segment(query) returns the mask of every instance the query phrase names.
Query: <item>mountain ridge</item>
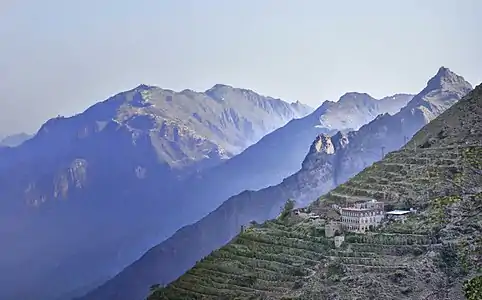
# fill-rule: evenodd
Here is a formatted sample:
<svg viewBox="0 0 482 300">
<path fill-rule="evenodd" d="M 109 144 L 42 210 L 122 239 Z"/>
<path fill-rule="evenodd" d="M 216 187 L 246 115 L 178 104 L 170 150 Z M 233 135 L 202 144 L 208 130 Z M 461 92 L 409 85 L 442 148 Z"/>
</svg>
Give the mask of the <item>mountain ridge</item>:
<svg viewBox="0 0 482 300">
<path fill-rule="evenodd" d="M 389 153 L 382 161 L 376 163 L 312 203 L 306 210 L 320 216 L 322 220 L 314 220 L 288 213 L 259 225 L 255 224 L 242 232 L 228 244 L 200 261 L 192 269 L 165 288 L 154 288 L 148 300 L 183 298 L 192 299 L 220 299 L 224 297 L 244 299 L 351 299 L 355 297 L 367 299 L 376 295 L 380 299 L 422 299 L 465 300 L 462 283 L 481 275 L 482 230 L 480 226 L 482 211 L 481 167 L 482 139 L 482 84 L 471 92 L 417 132 L 403 149 Z M 345 234 L 341 248 L 336 248 L 332 238 L 325 237 L 324 230 L 328 221 L 341 219 L 339 214 L 332 208 L 332 204 L 343 205 L 370 198 L 381 200 L 397 209 L 415 207 L 418 211 L 404 222 L 391 222 L 368 234 Z M 322 148 L 315 146 L 313 153 Z"/>
<path fill-rule="evenodd" d="M 154 240 L 160 239 L 159 227 L 166 233 L 180 228 L 174 217 L 178 208 L 175 201 L 171 202 L 172 190 L 188 175 L 220 163 L 293 118 L 302 116 L 310 110 L 305 106 L 294 107 L 280 100 L 272 100 L 253 93 L 247 96 L 237 91 L 224 90 L 226 100 L 220 103 L 202 94 L 171 93 L 155 87 L 141 85 L 133 89 L 119 93 L 87 108 L 84 112 L 71 117 L 51 118 L 42 125 L 35 136 L 14 148 L 0 148 L 0 227 L 1 241 L 8 246 L 1 249 L 0 269 L 9 271 L 0 275 L 0 298 L 49 299 L 113 275 L 114 270 L 135 259 Z M 22 274 L 21 268 L 27 261 L 31 262 L 29 274 Z M 160 220 L 155 213 L 161 208 L 166 211 L 166 217 Z M 7 228 L 22 228 L 13 237 Z"/>
<path fill-rule="evenodd" d="M 256 191 L 245 191 L 231 197 L 215 210 L 195 224 L 183 228 L 177 232 L 169 239 L 148 251 L 144 256 L 115 277 L 106 283 L 105 287 L 94 291 L 83 299 L 99 299 L 113 297 L 120 299 L 138 299 L 147 291 L 149 284 L 159 283 L 166 284 L 181 274 L 199 259 L 227 242 L 236 235 L 241 227 L 253 220 L 260 222 L 278 215 L 280 207 L 286 199 L 291 198 L 297 200 L 298 206 L 314 199 L 333 188 L 340 183 L 336 180 L 338 172 L 336 166 L 340 164 L 340 154 L 350 147 L 350 141 L 356 136 L 356 132 L 343 133 L 339 132 L 332 136 L 318 130 L 309 132 L 314 133 L 310 139 L 308 155 L 304 152 L 305 159 L 298 160 L 298 167 L 302 166 L 301 171 L 286 176 L 281 183 Z M 375 126 L 369 124 L 379 124 L 381 120 L 393 117 L 388 114 L 380 115 L 367 125 L 362 126 L 359 130 Z M 356 163 L 352 169 L 363 170 L 365 166 Z M 380 158 L 370 157 L 366 159 L 370 164 Z M 209 236 L 210 230 L 216 230 L 216 236 Z M 156 263 L 165 267 L 161 270 L 156 268 Z M 127 289 L 128 284 L 133 284 L 132 290 Z M 314 128 L 314 126 L 301 126 L 301 128 Z M 301 119 L 289 123 L 301 123 Z M 217 224 L 225 224 L 221 230 Z M 456 102 L 459 98 L 453 98 L 452 102 Z M 461 81 L 464 86 L 466 81 Z M 386 126 L 382 123 L 380 127 Z M 313 141 L 314 136 L 318 137 Z M 371 130 L 366 131 L 371 134 Z M 178 268 L 179 263 L 182 267 Z"/>
</svg>

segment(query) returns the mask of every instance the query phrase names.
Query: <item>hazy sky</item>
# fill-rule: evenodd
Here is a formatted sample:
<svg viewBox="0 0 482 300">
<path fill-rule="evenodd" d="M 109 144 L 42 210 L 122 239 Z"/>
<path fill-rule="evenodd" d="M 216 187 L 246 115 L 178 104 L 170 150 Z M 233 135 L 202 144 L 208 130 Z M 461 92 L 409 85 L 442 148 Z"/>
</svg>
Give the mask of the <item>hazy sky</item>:
<svg viewBox="0 0 482 300">
<path fill-rule="evenodd" d="M 350 1 L 294 0 L 93 0 L 0 0 L 0 130 L 0 134 L 22 131 L 35 131 L 45 120 L 58 114 L 69 115 L 82 111 L 90 105 L 116 93 L 144 83 L 177 90 L 186 89 L 205 90 L 218 83 L 253 89 L 257 92 L 291 101 L 298 100 L 316 107 L 325 99 L 335 100 L 346 91 L 368 92 L 377 98 L 398 92 L 418 92 L 441 65 L 448 67 L 475 85 L 482 82 L 482 18 L 482 0 L 354 0 Z"/>
</svg>

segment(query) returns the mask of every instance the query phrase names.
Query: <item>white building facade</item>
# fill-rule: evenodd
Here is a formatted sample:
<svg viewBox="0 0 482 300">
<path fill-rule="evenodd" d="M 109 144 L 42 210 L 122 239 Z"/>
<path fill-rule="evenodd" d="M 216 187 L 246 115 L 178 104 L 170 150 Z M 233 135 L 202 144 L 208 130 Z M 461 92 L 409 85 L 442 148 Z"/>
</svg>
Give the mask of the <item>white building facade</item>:
<svg viewBox="0 0 482 300">
<path fill-rule="evenodd" d="M 357 203 L 350 207 L 341 208 L 341 214 L 342 226 L 343 230 L 347 231 L 360 232 L 364 232 L 373 228 L 377 227 L 383 219 L 385 215 L 384 208 L 384 203 L 374 200 L 365 202 Z"/>
</svg>

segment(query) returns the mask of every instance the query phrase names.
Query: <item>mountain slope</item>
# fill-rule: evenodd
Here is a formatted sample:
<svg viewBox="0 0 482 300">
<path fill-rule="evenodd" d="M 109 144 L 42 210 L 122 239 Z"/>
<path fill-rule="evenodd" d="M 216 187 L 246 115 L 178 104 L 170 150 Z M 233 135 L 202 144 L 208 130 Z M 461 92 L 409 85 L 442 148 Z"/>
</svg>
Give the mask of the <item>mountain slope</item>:
<svg viewBox="0 0 482 300">
<path fill-rule="evenodd" d="M 392 116 L 387 114 L 379 116 L 373 121 L 351 134 L 348 143 L 350 145 L 337 154 L 339 163 L 336 169 L 335 185 L 341 184 L 356 174 L 367 166 L 382 158 L 384 154 L 398 149 L 404 145 L 417 131 L 455 103 L 470 91 L 472 87 L 464 78 L 454 73 L 447 68 L 441 67 L 433 78 L 429 80 L 426 87 L 418 94 L 403 108 L 397 113 Z"/>
<path fill-rule="evenodd" d="M 230 178 L 229 184 L 235 184 L 238 178 L 249 179 L 251 183 L 252 189 L 259 189 L 276 183 L 297 171 L 314 137 L 321 133 L 334 133 L 341 131 L 356 130 L 374 119 L 377 115 L 385 113 L 392 114 L 396 113 L 412 99 L 413 95 L 403 94 L 398 94 L 378 100 L 373 98 L 367 94 L 350 92 L 344 95 L 336 102 L 326 101 L 312 113 L 303 118 L 293 120 L 284 126 L 263 137 L 259 142 L 249 147 L 239 155 L 219 166 L 219 171 L 210 172 L 210 174 L 236 174 L 237 178 Z M 246 164 L 250 161 L 257 161 L 257 164 Z M 223 177 L 219 176 L 216 180 Z"/>
<path fill-rule="evenodd" d="M 159 283 L 166 284 L 178 277 L 198 260 L 226 243 L 239 232 L 241 226 L 252 220 L 260 222 L 275 217 L 286 199 L 291 198 L 301 204 L 309 202 L 338 185 L 339 178 L 347 177 L 344 173 L 363 170 L 365 165 L 357 163 L 351 166 L 348 162 L 357 160 L 360 154 L 367 166 L 382 156 L 361 154 L 351 149 L 359 149 L 359 143 L 364 137 L 377 143 L 380 129 L 393 134 L 384 136 L 386 143 L 395 147 L 400 139 L 399 147 L 403 145 L 403 134 L 409 132 L 400 132 L 397 122 L 385 122 L 386 116 L 373 121 L 354 132 L 336 134 L 332 137 L 322 134 L 313 142 L 308 153 L 303 161 L 301 170 L 285 179 L 282 183 L 255 192 L 247 191 L 231 198 L 214 211 L 198 222 L 179 230 L 175 235 L 149 251 L 140 259 L 104 285 L 87 295 L 86 299 L 141 299 L 150 284 Z M 458 83 L 444 89 L 441 85 L 431 89 L 430 95 L 434 99 L 450 94 L 449 102 L 454 103 L 461 98 L 460 92 L 468 92 L 472 87 L 460 77 Z M 409 116 L 404 120 L 422 128 L 424 124 Z M 291 123 L 271 134 L 271 136 L 293 124 L 299 124 L 307 118 L 292 121 Z M 414 98 L 417 102 L 427 98 L 425 89 Z M 451 72 L 443 72 L 439 71 L 433 78 L 456 75 Z M 293 145 L 298 139 L 303 143 L 304 137 L 287 135 Z M 315 133 L 310 131 L 315 121 L 309 126 L 300 126 L 300 131 Z M 394 115 L 393 119 L 398 120 L 400 114 L 405 115 L 403 107 L 401 112 Z"/>
<path fill-rule="evenodd" d="M 378 100 L 361 93 L 347 93 L 341 97 L 338 102 L 327 101 L 313 113 L 303 118 L 293 120 L 284 126 L 263 137 L 259 142 L 249 147 L 240 154 L 215 167 L 200 173 L 186 182 L 190 189 L 183 189 L 177 194 L 179 201 L 186 200 L 185 205 L 191 206 L 198 205 L 196 212 L 204 212 L 188 219 L 198 219 L 206 215 L 222 203 L 226 199 L 247 189 L 256 190 L 279 183 L 283 179 L 297 171 L 314 137 L 321 133 L 335 132 L 339 130 L 345 131 L 351 128 L 358 128 L 376 117 L 379 113 L 395 113 L 414 96 L 405 94 L 399 94 Z M 192 201 L 202 194 L 205 201 Z M 221 188 L 219 182 L 224 182 Z"/>
<path fill-rule="evenodd" d="M 376 163 L 313 203 L 308 210 L 321 216 L 323 220 L 313 220 L 292 215 L 281 217 L 247 229 L 227 245 L 209 255 L 184 275 L 166 287 L 156 289 L 148 299 L 356 299 L 401 299 L 431 299 L 452 300 L 465 299 L 461 283 L 481 274 L 482 262 L 482 188 L 482 86 L 481 84 L 460 101 L 419 131 L 403 149 L 390 153 L 380 162 Z M 397 222 L 388 223 L 370 234 L 348 234 L 341 248 L 334 247 L 333 238 L 324 237 L 324 220 L 339 219 L 339 215 L 332 209 L 332 204 L 344 205 L 368 197 L 372 197 L 400 209 L 414 207 L 418 212 L 409 217 L 405 223 Z"/>
<path fill-rule="evenodd" d="M 95 286 L 135 259 L 161 237 L 165 238 L 184 224 L 177 221 L 179 208 L 171 193 L 182 178 L 195 171 L 216 165 L 242 150 L 268 133 L 292 119 L 306 115 L 311 109 L 299 103 L 291 104 L 246 90 L 217 85 L 203 94 L 185 90 L 178 93 L 154 87 L 142 85 L 129 91 L 118 94 L 89 108 L 85 112 L 69 118 L 58 117 L 47 121 L 33 138 L 14 148 L 0 148 L 0 240 L 3 246 L 0 252 L 0 289 L 0 298 L 39 299 L 51 299 L 63 293 L 85 286 Z M 165 218 L 159 218 L 157 212 L 161 210 L 166 213 Z M 22 272 L 22 267 L 29 265 L 29 273 Z"/>
</svg>

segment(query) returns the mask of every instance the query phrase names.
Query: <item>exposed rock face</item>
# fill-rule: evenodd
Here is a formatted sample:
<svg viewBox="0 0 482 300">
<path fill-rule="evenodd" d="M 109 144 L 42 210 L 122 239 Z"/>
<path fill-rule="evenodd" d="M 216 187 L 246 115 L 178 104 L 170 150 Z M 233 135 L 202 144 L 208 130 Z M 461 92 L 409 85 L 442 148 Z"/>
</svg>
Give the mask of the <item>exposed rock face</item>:
<svg viewBox="0 0 482 300">
<path fill-rule="evenodd" d="M 100 288 L 87 295 L 86 299 L 142 299 L 149 284 L 159 283 L 166 284 L 180 275 L 202 257 L 231 240 L 243 225 L 252 220 L 260 222 L 277 216 L 283 203 L 289 198 L 295 199 L 298 206 L 305 205 L 381 158 L 381 154 L 365 150 L 380 147 L 380 142 L 386 139 L 387 152 L 401 147 L 404 143 L 403 133 L 412 135 L 416 131 L 411 131 L 417 124 L 404 131 L 400 131 L 400 122 L 388 121 L 392 119 L 399 120 L 400 116 L 407 116 L 406 120 L 411 122 L 411 117 L 406 115 L 403 109 L 393 116 L 386 114 L 379 116 L 369 124 L 361 127 L 357 132 L 338 133 L 332 137 L 312 131 L 311 148 L 302 163 L 302 169 L 283 180 L 282 183 L 257 191 L 247 191 L 230 198 L 217 209 L 195 224 L 179 230 L 175 235 L 152 249 L 143 257 Z M 325 104 L 314 113 L 302 119 L 292 121 L 287 125 L 261 140 L 258 144 L 288 128 L 308 128 L 301 122 L 313 122 L 319 125 L 319 117 L 314 114 L 326 111 L 330 105 Z M 470 90 L 470 85 L 462 80 L 456 87 L 462 90 Z M 294 133 L 289 136 L 291 143 L 301 136 Z M 454 96 L 445 100 L 454 103 L 460 99 Z M 437 92 L 433 92 L 430 99 L 437 99 Z M 426 99 L 421 92 L 416 99 Z M 419 129 L 425 124 L 419 121 Z M 312 137 L 318 135 L 314 143 Z M 284 151 L 288 149 L 277 146 Z M 209 234 L 216 231 L 216 235 Z M 223 224 L 222 229 L 218 224 Z M 430 89 L 436 91 L 441 89 Z"/>
<path fill-rule="evenodd" d="M 397 209 L 416 208 L 418 213 L 410 215 L 405 222 L 390 222 L 372 233 L 346 235 L 342 247 L 336 248 L 332 239 L 324 237 L 323 224 L 319 220 L 301 219 L 293 215 L 271 220 L 242 232 L 227 245 L 213 252 L 181 277 L 164 288 L 158 288 L 149 296 L 149 300 L 185 298 L 237 299 L 373 299 L 427 299 L 464 300 L 463 281 L 480 276 L 482 244 L 482 84 L 419 131 L 402 150 L 395 151 L 311 204 L 307 209 L 326 218 L 333 204 L 353 203 L 364 197 L 380 199 Z M 249 203 L 257 208 L 258 217 L 269 198 L 260 198 Z M 152 256 L 162 248 L 162 244 L 147 254 Z"/>
<path fill-rule="evenodd" d="M 0 279 L 0 299 L 51 299 L 76 289 L 90 288 L 114 274 L 160 240 L 165 239 L 183 225 L 198 219 L 188 219 L 196 212 L 190 212 L 188 206 L 181 209 L 181 202 L 173 201 L 173 192 L 184 178 L 195 172 L 214 166 L 240 152 L 263 136 L 293 119 L 304 116 L 313 110 L 299 103 L 290 104 L 280 100 L 262 96 L 251 91 L 224 86 L 216 86 L 204 93 L 189 91 L 175 92 L 151 86 L 141 85 L 133 89 L 116 95 L 89 108 L 85 112 L 69 118 L 59 117 L 47 121 L 32 138 L 14 148 L 0 148 L 0 228 L 17 228 L 13 236 L 9 229 L 0 230 L 0 243 L 7 246 L 0 248 L 0 276 L 8 276 L 5 280 Z M 25 274 L 23 266 L 29 264 L 29 274 Z"/>
</svg>

